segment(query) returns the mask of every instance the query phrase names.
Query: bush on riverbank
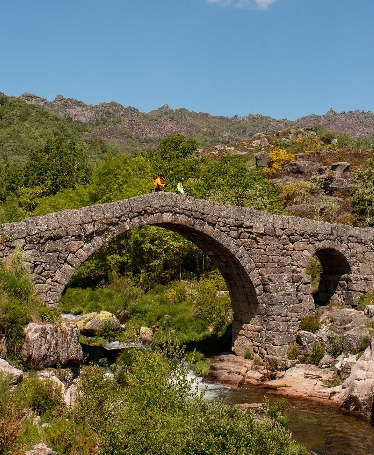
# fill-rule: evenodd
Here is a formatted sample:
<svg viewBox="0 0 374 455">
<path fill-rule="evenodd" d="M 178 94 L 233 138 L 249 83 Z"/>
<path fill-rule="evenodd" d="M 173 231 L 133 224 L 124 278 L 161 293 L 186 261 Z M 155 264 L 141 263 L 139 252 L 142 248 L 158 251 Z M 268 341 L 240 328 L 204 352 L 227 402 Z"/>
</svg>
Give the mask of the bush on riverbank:
<svg viewBox="0 0 374 455">
<path fill-rule="evenodd" d="M 259 422 L 252 413 L 236 407 L 228 407 L 219 401 L 211 402 L 204 399 L 202 394 L 196 391 L 187 376 L 187 367 L 181 360 L 183 352 L 169 344 L 162 350 L 133 350 L 127 360 L 117 365 L 114 375 L 97 365 L 83 366 L 79 379 L 75 404 L 71 407 L 64 406 L 56 394 L 56 388 L 50 380 L 45 383 L 32 375 L 25 384 L 11 390 L 6 377 L 0 378 L 0 455 L 20 454 L 41 440 L 61 455 L 142 455 L 148 453 L 155 455 L 241 455 L 304 455 L 308 453 L 304 447 L 293 442 L 290 432 L 280 423 L 269 416 Z"/>
<path fill-rule="evenodd" d="M 126 381 L 124 385 L 118 384 L 103 370 L 96 366 L 84 367 L 81 378 L 76 406 L 71 410 L 66 410 L 64 415 L 52 422 L 45 435 L 47 444 L 58 451 L 60 455 L 70 455 L 74 448 L 69 437 L 74 433 L 77 446 L 82 448 L 84 439 L 92 448 L 96 442 L 99 448 L 98 453 L 105 455 L 114 454 L 142 455 L 146 453 L 165 455 L 204 454 L 225 455 L 229 454 L 284 455 L 308 454 L 304 448 L 294 443 L 288 430 L 272 420 L 266 419 L 262 422 L 258 422 L 252 413 L 248 413 L 235 407 L 231 408 L 227 407 L 220 402 L 207 402 L 197 393 L 191 391 L 191 384 L 187 377 L 187 371 L 180 361 L 180 352 L 141 350 L 134 351 L 126 369 Z M 79 432 L 73 433 L 72 425 L 86 430 L 81 436 Z M 58 438 L 56 438 L 56 427 L 58 427 Z"/>
</svg>

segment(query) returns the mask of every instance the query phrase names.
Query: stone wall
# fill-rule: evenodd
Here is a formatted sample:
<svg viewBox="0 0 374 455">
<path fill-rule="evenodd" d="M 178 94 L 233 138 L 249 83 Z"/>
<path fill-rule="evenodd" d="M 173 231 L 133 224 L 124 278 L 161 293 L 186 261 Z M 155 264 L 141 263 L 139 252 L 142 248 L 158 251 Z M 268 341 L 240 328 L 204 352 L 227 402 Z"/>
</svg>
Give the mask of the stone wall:
<svg viewBox="0 0 374 455">
<path fill-rule="evenodd" d="M 148 224 L 157 225 L 177 232 L 193 242 L 209 256 L 219 269 L 227 283 L 234 311 L 233 334 L 233 351 L 242 356 L 247 350 L 264 357 L 277 359 L 285 356 L 288 345 L 293 342 L 301 317 L 313 311 L 316 303 L 320 304 L 331 299 L 355 305 L 360 294 L 374 288 L 373 278 L 374 260 L 373 229 L 362 229 L 313 221 L 295 217 L 273 215 L 263 212 L 232 206 L 226 206 L 171 193 L 151 193 L 130 199 L 73 210 L 67 210 L 40 217 L 29 218 L 21 222 L 2 225 L 0 235 L 0 257 L 7 257 L 17 247 L 22 249 L 34 281 L 41 296 L 50 306 L 57 306 L 60 296 L 76 269 L 94 252 L 107 242 L 125 231 Z M 310 278 L 306 271 L 306 267 L 312 255 L 317 255 L 323 266 L 320 289 L 316 295 L 312 296 Z"/>
</svg>

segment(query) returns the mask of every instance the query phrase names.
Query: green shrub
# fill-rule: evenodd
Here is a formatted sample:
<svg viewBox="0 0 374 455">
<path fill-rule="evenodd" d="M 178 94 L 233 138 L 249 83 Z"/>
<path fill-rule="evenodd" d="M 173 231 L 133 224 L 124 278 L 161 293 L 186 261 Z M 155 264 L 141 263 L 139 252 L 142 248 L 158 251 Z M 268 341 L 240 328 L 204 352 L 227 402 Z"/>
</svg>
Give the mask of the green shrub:
<svg viewBox="0 0 374 455">
<path fill-rule="evenodd" d="M 0 333 L 4 335 L 6 340 L 8 355 L 13 360 L 18 358 L 19 351 L 22 345 L 24 336 L 23 329 L 28 322 L 33 321 L 43 320 L 44 317 L 53 318 L 53 312 L 45 306 L 41 300 L 37 297 L 34 285 L 27 270 L 24 266 L 22 254 L 18 249 L 14 254 L 9 257 L 4 261 L 0 261 Z"/>
<path fill-rule="evenodd" d="M 266 415 L 272 418 L 278 422 L 283 425 L 287 424 L 289 419 L 286 413 L 287 408 L 288 404 L 287 400 L 285 398 L 277 399 L 271 402 L 269 400 L 267 397 L 265 397 L 263 406 Z"/>
<path fill-rule="evenodd" d="M 363 226 L 374 226 L 374 180 L 373 176 L 374 164 L 374 160 L 372 159 L 361 169 L 355 173 L 354 178 L 358 180 L 358 184 L 354 188 L 351 201 L 352 207 L 352 212 L 358 216 Z"/>
<path fill-rule="evenodd" d="M 71 416 L 63 414 L 60 418 L 53 420 L 47 427 L 45 431 L 45 436 L 46 444 L 51 447 L 60 455 L 92 455 L 98 453 L 98 434 L 86 425 L 82 425 L 70 419 Z"/>
<path fill-rule="evenodd" d="M 320 361 L 321 361 L 325 354 L 325 348 L 321 345 L 317 343 L 316 343 L 312 345 L 312 352 L 310 356 L 310 362 L 315 365 L 318 365 Z"/>
<path fill-rule="evenodd" d="M 38 379 L 35 375 L 31 374 L 29 377 L 25 378 L 19 387 L 18 393 L 24 403 L 25 407 L 29 407 L 39 415 L 49 414 L 64 406 L 63 405 L 62 391 L 60 387 L 53 379 Z"/>
<path fill-rule="evenodd" d="M 163 350 L 133 350 L 130 355 L 122 356 L 121 362 L 127 378 L 125 387 L 108 374 L 106 369 L 95 366 L 82 367 L 75 406 L 69 409 L 63 406 L 57 397 L 55 385 L 50 381 L 40 381 L 33 375 L 19 386 L 18 393 L 22 404 L 15 413 L 8 408 L 6 422 L 4 418 L 4 406 L 0 406 L 0 438 L 4 427 L 7 431 L 8 439 L 1 439 L 0 455 L 19 454 L 20 438 L 24 429 L 20 409 L 30 408 L 42 415 L 43 421 L 49 416 L 48 425 L 41 427 L 42 437 L 46 444 L 61 455 L 81 454 L 90 455 L 96 453 L 141 455 L 147 453 L 163 455 L 210 454 L 218 455 L 255 453 L 259 455 L 303 455 L 308 454 L 303 447 L 293 442 L 290 432 L 277 422 L 284 421 L 284 407 L 282 403 L 269 406 L 269 417 L 260 422 L 255 419 L 254 414 L 235 407 L 228 407 L 221 402 L 210 402 L 192 388 L 186 365 L 180 361 L 184 355 L 183 351 L 170 344 Z M 0 379 L 0 392 L 5 390 L 9 400 L 3 404 L 16 404 L 14 398 Z M 200 361 L 202 354 L 194 353 L 194 360 Z"/>
<path fill-rule="evenodd" d="M 301 319 L 300 324 L 300 329 L 303 330 L 313 333 L 314 333 L 320 329 L 320 323 L 316 317 L 317 316 L 311 315 L 306 315 Z"/>
<path fill-rule="evenodd" d="M 100 288 L 93 290 L 89 288 L 82 289 L 80 288 L 68 288 L 62 297 L 59 306 L 60 311 L 65 313 L 80 314 L 80 313 L 87 314 L 93 312 L 108 311 L 115 314 L 124 309 L 125 305 L 125 301 L 123 292 L 121 288 L 109 287 L 105 288 Z"/>
<path fill-rule="evenodd" d="M 34 286 L 28 273 L 24 266 L 22 254 L 20 250 L 16 250 L 14 254 L 8 257 L 6 261 L 0 261 L 0 281 L 1 289 L 9 296 L 21 300 L 26 301 L 32 298 L 35 291 Z"/>
<path fill-rule="evenodd" d="M 343 351 L 343 336 L 339 335 L 334 335 L 336 336 L 328 336 L 329 345 L 327 349 L 327 352 L 335 358 L 339 356 Z"/>
<path fill-rule="evenodd" d="M 329 379 L 326 381 L 324 381 L 326 386 L 332 388 L 340 385 L 343 383 L 343 379 L 339 376 L 334 376 L 333 378 Z"/>
<path fill-rule="evenodd" d="M 23 415 L 16 399 L 11 400 L 7 400 L 6 406 L 3 402 L 2 398 L 0 398 L 0 455 L 20 455 L 24 453 L 20 438 L 24 431 L 24 424 L 25 416 Z"/>
<path fill-rule="evenodd" d="M 365 351 L 368 346 L 369 348 L 370 342 L 370 338 L 369 336 L 365 336 L 361 339 L 360 346 L 360 352 L 361 352 Z"/>
<path fill-rule="evenodd" d="M 312 293 L 316 293 L 318 291 L 320 280 L 320 276 L 323 270 L 322 265 L 319 259 L 316 255 L 313 255 L 310 259 L 307 265 L 306 269 L 306 273 L 311 276 L 311 281 Z"/>
<path fill-rule="evenodd" d="M 245 359 L 251 360 L 253 359 L 253 355 L 251 351 L 245 351 L 244 356 Z"/>
<path fill-rule="evenodd" d="M 22 346 L 24 337 L 24 328 L 30 320 L 30 315 L 27 309 L 20 303 L 16 301 L 8 301 L 1 299 L 0 306 L 0 327 L 5 337 L 8 355 L 11 358 L 17 358 L 19 352 Z"/>
<path fill-rule="evenodd" d="M 367 307 L 365 306 L 374 304 L 374 294 L 373 292 L 369 292 L 369 293 L 359 295 L 357 309 L 361 311 L 362 311 Z"/>
<path fill-rule="evenodd" d="M 287 357 L 291 360 L 295 360 L 299 358 L 300 354 L 300 350 L 296 343 L 292 343 L 288 346 L 287 353 Z"/>
<path fill-rule="evenodd" d="M 103 400 L 101 407 L 96 409 L 92 400 L 85 400 L 82 410 L 87 418 L 86 423 L 96 428 L 100 439 L 100 450 L 104 453 L 123 453 L 124 449 L 129 453 L 136 455 L 147 453 L 167 455 L 180 455 L 192 453 L 223 455 L 230 453 L 253 453 L 264 455 L 306 454 L 305 449 L 293 443 L 290 433 L 281 425 L 272 419 L 258 422 L 252 414 L 235 407 L 230 408 L 219 402 L 208 402 L 198 395 L 191 392 L 191 385 L 186 376 L 187 372 L 179 361 L 180 353 L 175 357 L 166 355 L 159 351 L 147 351 L 137 351 L 128 372 L 128 386 L 117 391 L 118 398 L 125 406 L 104 406 Z M 112 386 L 104 383 L 102 379 L 98 378 L 91 384 L 97 386 L 100 399 L 107 394 L 104 389 Z M 107 423 L 102 422 L 102 409 L 107 409 L 110 415 L 106 415 Z M 98 424 L 96 413 L 100 413 Z M 280 417 L 279 408 L 276 417 Z"/>
<path fill-rule="evenodd" d="M 189 368 L 191 368 L 197 376 L 204 377 L 209 373 L 210 366 L 209 362 L 205 360 L 204 354 L 198 351 L 194 350 L 193 351 L 187 352 L 185 354 L 185 359 Z"/>
<path fill-rule="evenodd" d="M 41 321 L 42 322 L 48 323 L 52 323 L 56 322 L 57 318 L 57 315 L 55 311 L 54 311 L 50 308 L 46 306 L 39 306 L 36 310 L 37 319 Z"/>
<path fill-rule="evenodd" d="M 196 375 L 196 376 L 203 377 L 207 376 L 210 370 L 210 363 L 204 360 L 198 360 L 193 366 L 193 370 Z"/>
</svg>

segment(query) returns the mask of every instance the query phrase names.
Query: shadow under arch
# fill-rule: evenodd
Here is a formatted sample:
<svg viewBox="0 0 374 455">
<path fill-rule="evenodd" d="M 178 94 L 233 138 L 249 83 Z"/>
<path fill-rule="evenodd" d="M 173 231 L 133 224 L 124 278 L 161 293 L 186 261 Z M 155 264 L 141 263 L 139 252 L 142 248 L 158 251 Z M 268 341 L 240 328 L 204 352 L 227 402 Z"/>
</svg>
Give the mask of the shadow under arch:
<svg viewBox="0 0 374 455">
<path fill-rule="evenodd" d="M 315 256 L 319 259 L 322 270 L 320 274 L 318 290 L 313 295 L 314 301 L 317 306 L 326 306 L 334 295 L 338 303 L 345 303 L 352 304 L 349 300 L 348 283 L 350 280 L 351 268 L 345 256 L 338 250 L 331 248 L 323 248 L 315 251 Z"/>
<path fill-rule="evenodd" d="M 225 281 L 229 292 L 233 309 L 234 323 L 244 324 L 249 323 L 252 318 L 256 313 L 258 301 L 255 287 L 244 265 L 224 244 L 213 237 L 201 231 L 185 225 L 173 223 L 154 223 L 158 226 L 178 233 L 186 239 L 193 243 L 204 252 L 218 269 Z"/>
</svg>

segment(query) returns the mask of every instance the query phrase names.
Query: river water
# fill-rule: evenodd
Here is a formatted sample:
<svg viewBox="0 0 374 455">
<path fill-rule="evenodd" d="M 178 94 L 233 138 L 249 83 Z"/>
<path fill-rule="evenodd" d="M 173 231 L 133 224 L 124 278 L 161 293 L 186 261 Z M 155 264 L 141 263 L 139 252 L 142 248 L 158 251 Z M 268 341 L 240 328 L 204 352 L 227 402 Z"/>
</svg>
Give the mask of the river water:
<svg viewBox="0 0 374 455">
<path fill-rule="evenodd" d="M 369 421 L 356 417 L 343 414 L 337 407 L 316 401 L 297 398 L 284 397 L 288 404 L 286 412 L 289 418 L 288 427 L 296 441 L 302 444 L 318 455 L 374 455 L 374 428 Z M 282 398 L 281 396 L 261 387 L 241 388 L 233 388 L 216 384 L 201 383 L 201 378 L 196 378 L 191 371 L 188 376 L 198 390 L 204 392 L 206 399 L 211 400 L 221 399 L 227 404 L 263 403 L 265 395 L 269 402 Z"/>
<path fill-rule="evenodd" d="M 374 455 L 374 428 L 368 421 L 351 416 L 345 415 L 337 408 L 323 403 L 307 400 L 285 397 L 288 403 L 286 414 L 290 417 L 288 427 L 292 433 L 294 439 L 319 455 Z M 211 400 L 221 398 L 226 404 L 262 403 L 266 395 L 270 403 L 282 397 L 275 395 L 266 390 L 258 387 L 246 388 L 233 388 L 212 384 L 199 383 L 199 390 L 205 390 L 205 397 Z"/>
</svg>

